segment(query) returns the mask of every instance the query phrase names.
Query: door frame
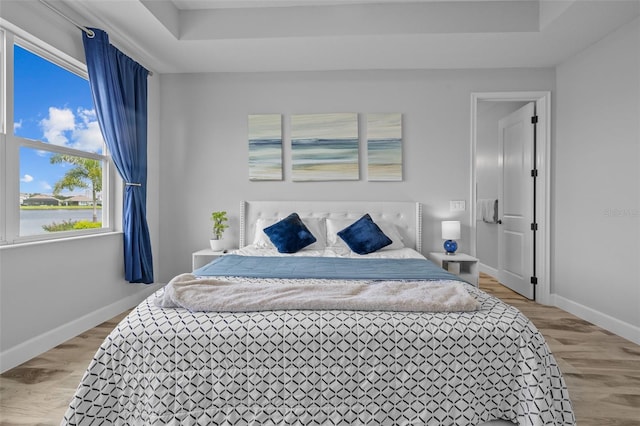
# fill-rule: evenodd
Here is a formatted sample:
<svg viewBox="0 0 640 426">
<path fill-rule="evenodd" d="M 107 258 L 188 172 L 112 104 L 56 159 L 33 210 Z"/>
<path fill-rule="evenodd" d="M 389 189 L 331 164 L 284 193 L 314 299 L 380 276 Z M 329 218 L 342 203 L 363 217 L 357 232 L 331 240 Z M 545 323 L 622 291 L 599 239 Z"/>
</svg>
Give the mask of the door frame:
<svg viewBox="0 0 640 426">
<path fill-rule="evenodd" d="M 536 141 L 537 145 L 535 163 L 538 171 L 536 197 L 536 218 L 538 226 L 536 237 L 536 274 L 537 278 L 536 301 L 542 304 L 551 304 L 550 279 L 550 196 L 551 122 L 551 91 L 523 91 L 521 92 L 471 92 L 470 142 L 471 156 L 471 178 L 470 187 L 471 199 L 469 211 L 470 235 L 470 246 L 471 254 L 475 257 L 477 240 L 476 230 L 477 180 L 476 162 L 478 106 L 479 101 L 501 102 L 510 101 L 535 102 L 538 119 L 536 130 Z"/>
</svg>

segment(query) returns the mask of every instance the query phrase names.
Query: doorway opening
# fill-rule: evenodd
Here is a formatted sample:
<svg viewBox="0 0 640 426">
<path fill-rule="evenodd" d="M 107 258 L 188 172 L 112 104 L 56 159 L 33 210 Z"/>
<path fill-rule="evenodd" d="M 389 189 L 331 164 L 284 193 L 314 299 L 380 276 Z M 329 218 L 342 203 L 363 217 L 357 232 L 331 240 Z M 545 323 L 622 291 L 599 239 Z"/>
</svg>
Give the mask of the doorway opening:
<svg viewBox="0 0 640 426">
<path fill-rule="evenodd" d="M 549 179 L 550 167 L 550 92 L 490 92 L 471 94 L 471 201 L 470 206 L 471 242 L 470 246 L 472 254 L 479 259 L 481 271 L 499 278 L 499 269 L 498 230 L 501 225 L 495 224 L 488 224 L 482 220 L 482 206 L 477 202 L 486 203 L 488 198 L 494 197 L 500 201 L 498 194 L 498 179 L 502 172 L 502 165 L 497 157 L 499 146 L 497 138 L 493 147 L 487 147 L 486 137 L 490 137 L 491 127 L 495 125 L 496 138 L 498 133 L 498 120 L 528 103 L 534 103 L 537 120 L 535 126 L 537 147 L 533 154 L 533 167 L 536 171 L 536 186 L 533 215 L 535 219 L 535 244 L 527 254 L 530 258 L 524 260 L 535 266 L 531 281 L 535 282 L 535 300 L 540 303 L 550 304 L 550 225 Z M 528 181 L 526 185 L 533 184 Z"/>
</svg>

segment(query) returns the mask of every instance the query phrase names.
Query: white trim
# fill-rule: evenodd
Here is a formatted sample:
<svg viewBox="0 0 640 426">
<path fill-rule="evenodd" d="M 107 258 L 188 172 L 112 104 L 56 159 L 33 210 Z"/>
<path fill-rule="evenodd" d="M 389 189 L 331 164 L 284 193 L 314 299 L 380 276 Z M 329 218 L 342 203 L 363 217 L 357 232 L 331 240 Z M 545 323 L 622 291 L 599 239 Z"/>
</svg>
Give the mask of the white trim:
<svg viewBox="0 0 640 426">
<path fill-rule="evenodd" d="M 5 112 L 6 100 L 6 78 L 0 78 L 0 134 L 6 133 L 6 116 Z M 7 49 L 6 32 L 4 28 L 0 24 L 0 70 L 6 71 L 5 63 L 6 63 L 5 53 Z"/>
<path fill-rule="evenodd" d="M 27 246 L 39 245 L 43 244 L 60 242 L 90 238 L 94 238 L 113 235 L 122 234 L 122 231 L 114 231 L 103 228 L 90 232 L 86 232 L 82 230 L 74 231 L 66 231 L 56 232 L 61 236 L 46 239 L 40 238 L 35 238 L 29 239 L 29 237 L 22 237 L 18 244 L 10 244 L 0 245 L 0 250 L 8 250 L 14 248 L 19 248 Z"/>
<path fill-rule="evenodd" d="M 112 232 L 117 222 L 114 217 L 115 175 L 113 171 L 115 167 L 108 154 L 106 144 L 103 144 L 103 153 L 99 154 L 37 140 L 26 139 L 15 135 L 13 109 L 6 106 L 14 103 L 14 46 L 18 46 L 85 80 L 88 80 L 86 65 L 16 26 L 0 18 L 0 29 L 4 38 L 3 56 L 0 60 L 0 64 L 6 72 L 0 83 L 4 85 L 0 91 L 0 100 L 5 107 L 3 119 L 3 131 L 0 150 L 0 169 L 4 173 L 0 177 L 0 199 L 3 206 L 0 212 L 0 246 L 16 245 L 34 241 L 57 240 L 79 235 L 99 234 Z M 68 232 L 48 233 L 24 236 L 20 236 L 20 207 L 17 201 L 20 195 L 19 171 L 20 163 L 20 151 L 23 148 L 33 149 L 91 159 L 100 161 L 103 166 L 102 205 L 102 228 Z"/>
<path fill-rule="evenodd" d="M 479 272 L 481 272 L 490 275 L 495 278 L 497 279 L 498 275 L 498 270 L 485 264 L 478 262 Z"/>
<path fill-rule="evenodd" d="M 88 79 L 87 65 L 76 59 L 59 49 L 51 45 L 23 30 L 19 27 L 1 18 L 0 19 L 0 26 L 15 35 L 14 39 L 11 44 L 15 43 L 22 47 L 71 72 L 87 80 Z M 10 47 L 13 49 L 13 45 Z"/>
<path fill-rule="evenodd" d="M 552 296 L 553 301 L 553 305 L 570 313 L 584 320 L 592 323 L 619 336 L 629 340 L 634 343 L 640 345 L 640 327 L 627 323 L 611 316 L 565 298 L 554 293 Z"/>
<path fill-rule="evenodd" d="M 128 310 L 137 305 L 154 292 L 159 289 L 162 284 L 146 285 L 144 290 L 113 303 L 42 334 L 28 340 L 0 353 L 0 374 L 19 365 L 92 328 Z"/>
<path fill-rule="evenodd" d="M 477 172 L 475 164 L 477 139 L 477 106 L 479 101 L 531 101 L 536 102 L 536 112 L 539 121 L 537 127 L 538 145 L 536 162 L 538 170 L 538 185 L 536 202 L 538 230 L 536 251 L 538 284 L 536 290 L 536 301 L 542 304 L 550 304 L 550 230 L 551 226 L 550 203 L 550 180 L 551 106 L 551 91 L 524 91 L 522 92 L 480 92 L 471 94 L 471 105 L 470 146 L 471 156 L 470 165 L 471 171 L 470 192 L 471 205 L 469 209 L 471 234 L 470 239 L 470 254 L 476 257 L 476 228 Z"/>
<path fill-rule="evenodd" d="M 14 143 L 18 144 L 20 148 L 24 147 L 36 150 L 46 151 L 51 153 L 91 159 L 99 161 L 107 162 L 108 157 L 104 154 L 95 153 L 90 151 L 86 151 L 65 146 L 37 140 L 32 140 L 13 135 L 12 138 Z"/>
</svg>

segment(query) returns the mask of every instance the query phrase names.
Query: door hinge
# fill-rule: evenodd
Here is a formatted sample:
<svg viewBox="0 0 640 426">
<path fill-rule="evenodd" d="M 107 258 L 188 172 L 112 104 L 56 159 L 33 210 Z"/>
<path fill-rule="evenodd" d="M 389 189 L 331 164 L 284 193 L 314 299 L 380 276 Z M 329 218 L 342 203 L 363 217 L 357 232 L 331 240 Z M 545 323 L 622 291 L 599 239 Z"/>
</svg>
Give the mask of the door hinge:
<svg viewBox="0 0 640 426">
<path fill-rule="evenodd" d="M 537 231 L 538 229 L 538 224 L 536 223 L 531 223 L 531 230 L 533 231 Z"/>
<path fill-rule="evenodd" d="M 532 169 L 531 172 L 531 177 L 537 177 L 538 175 L 538 170 L 536 169 Z"/>
<path fill-rule="evenodd" d="M 531 123 L 533 124 L 537 124 L 538 122 L 538 116 L 532 116 L 531 119 Z"/>
<path fill-rule="evenodd" d="M 534 285 L 537 285 L 538 281 L 537 277 L 533 276 L 530 279 L 530 283 Z"/>
</svg>

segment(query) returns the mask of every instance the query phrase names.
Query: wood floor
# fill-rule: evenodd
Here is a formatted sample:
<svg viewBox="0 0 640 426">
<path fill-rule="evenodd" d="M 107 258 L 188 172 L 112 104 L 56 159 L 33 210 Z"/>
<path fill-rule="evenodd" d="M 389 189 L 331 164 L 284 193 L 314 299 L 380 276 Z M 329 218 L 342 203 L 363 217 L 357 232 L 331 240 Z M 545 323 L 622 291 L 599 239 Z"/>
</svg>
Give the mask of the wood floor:
<svg viewBox="0 0 640 426">
<path fill-rule="evenodd" d="M 545 337 L 563 372 L 574 407 L 578 426 L 640 426 L 640 346 L 615 335 L 554 307 L 543 306 L 527 300 L 506 288 L 487 275 L 481 275 L 480 287 L 519 309 L 532 320 Z M 81 378 L 93 355 L 104 338 L 125 314 L 123 314 L 5 373 L 0 376 L 0 425 L 58 425 Z"/>
</svg>

